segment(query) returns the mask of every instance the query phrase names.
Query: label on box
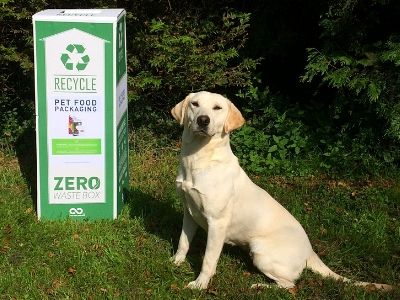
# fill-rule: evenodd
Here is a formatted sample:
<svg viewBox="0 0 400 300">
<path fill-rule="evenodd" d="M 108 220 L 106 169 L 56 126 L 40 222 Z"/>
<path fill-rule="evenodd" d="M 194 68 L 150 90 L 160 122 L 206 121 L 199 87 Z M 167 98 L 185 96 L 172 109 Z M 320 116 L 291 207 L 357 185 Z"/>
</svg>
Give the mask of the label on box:
<svg viewBox="0 0 400 300">
<path fill-rule="evenodd" d="M 48 140 L 49 204 L 98 203 L 105 202 L 105 192 L 103 183 L 105 179 L 105 154 L 104 147 L 105 133 L 104 108 L 105 96 L 104 61 L 105 55 L 104 50 L 106 41 L 100 38 L 78 29 L 73 28 L 42 39 L 45 41 L 46 86 L 48 121 L 47 134 Z"/>
</svg>

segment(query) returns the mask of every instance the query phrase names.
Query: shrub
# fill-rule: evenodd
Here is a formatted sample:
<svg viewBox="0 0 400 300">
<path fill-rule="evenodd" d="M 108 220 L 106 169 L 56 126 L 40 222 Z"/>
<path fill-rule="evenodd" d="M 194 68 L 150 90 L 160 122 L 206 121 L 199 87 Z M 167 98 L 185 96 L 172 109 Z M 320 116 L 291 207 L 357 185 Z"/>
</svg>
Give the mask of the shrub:
<svg viewBox="0 0 400 300">
<path fill-rule="evenodd" d="M 0 23 L 2 23 L 0 45 L 0 135 L 0 148 L 5 148 L 10 149 L 22 132 L 32 125 L 34 113 L 33 72 L 33 56 L 32 27 L 31 16 L 35 11 L 44 7 L 45 2 L 40 0 L 30 1 L 25 3 L 18 1 L 4 0 L 0 6 Z"/>
<path fill-rule="evenodd" d="M 318 48 L 311 48 L 307 49 L 308 57 L 305 72 L 301 79 L 304 82 L 319 81 L 331 88 L 331 93 L 335 95 L 335 103 L 331 107 L 335 110 L 333 114 L 343 127 L 347 127 L 348 131 L 359 132 L 374 132 L 378 142 L 383 140 L 380 136 L 385 135 L 385 142 L 398 144 L 400 140 L 400 37 L 397 27 L 392 24 L 399 24 L 397 16 L 400 6 L 397 1 L 383 1 L 339 0 L 331 3 L 330 9 L 322 18 L 320 24 L 323 31 L 321 38 L 323 45 Z"/>
<path fill-rule="evenodd" d="M 299 175 L 303 170 L 296 170 L 296 166 L 293 162 L 297 156 L 303 155 L 308 143 L 309 138 L 304 126 L 300 119 L 293 116 L 288 118 L 289 109 L 281 113 L 276 107 L 278 103 L 283 101 L 282 97 L 271 94 L 268 89 L 261 91 L 257 88 L 252 87 L 248 92 L 238 94 L 238 96 L 247 101 L 243 109 L 249 121 L 239 130 L 233 133 L 232 138 L 232 143 L 235 153 L 244 167 L 249 171 L 256 174 L 265 173 L 269 173 L 272 169 L 274 172 L 283 171 L 287 174 L 294 174 Z M 302 111 L 296 110 L 297 114 L 301 115 Z"/>
<path fill-rule="evenodd" d="M 149 118 L 162 116 L 169 113 L 169 108 L 193 91 L 206 90 L 226 92 L 231 95 L 239 88 L 249 86 L 251 82 L 251 75 L 257 64 L 258 60 L 240 57 L 239 52 L 243 47 L 247 38 L 250 14 L 230 11 L 220 15 L 210 15 L 204 18 L 199 18 L 195 15 L 176 16 L 173 20 L 169 18 L 153 19 L 140 31 L 136 33 L 130 48 L 129 64 L 131 71 L 129 80 L 131 108 L 142 112 L 135 115 L 136 123 L 149 124 Z"/>
</svg>

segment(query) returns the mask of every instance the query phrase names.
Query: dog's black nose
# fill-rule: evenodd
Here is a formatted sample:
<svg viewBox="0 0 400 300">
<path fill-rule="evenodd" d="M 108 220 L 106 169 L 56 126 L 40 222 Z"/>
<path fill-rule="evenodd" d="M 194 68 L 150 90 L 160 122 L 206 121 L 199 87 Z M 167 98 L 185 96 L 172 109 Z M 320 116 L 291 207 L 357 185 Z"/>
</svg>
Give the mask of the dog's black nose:
<svg viewBox="0 0 400 300">
<path fill-rule="evenodd" d="M 205 115 L 202 115 L 197 118 L 197 124 L 201 127 L 205 127 L 209 125 L 210 121 L 210 120 L 209 116 Z"/>
</svg>

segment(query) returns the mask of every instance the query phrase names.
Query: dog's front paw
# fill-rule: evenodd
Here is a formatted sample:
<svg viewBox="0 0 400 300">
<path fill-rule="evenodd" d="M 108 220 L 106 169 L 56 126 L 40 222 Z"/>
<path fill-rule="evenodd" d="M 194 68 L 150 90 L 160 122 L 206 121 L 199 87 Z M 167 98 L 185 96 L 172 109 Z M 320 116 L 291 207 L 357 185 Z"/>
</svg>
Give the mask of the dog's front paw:
<svg viewBox="0 0 400 300">
<path fill-rule="evenodd" d="M 204 279 L 199 276 L 196 280 L 189 283 L 186 287 L 192 289 L 207 289 L 208 284 L 209 280 L 210 279 Z"/>
<path fill-rule="evenodd" d="M 175 254 L 170 260 L 177 266 L 179 266 L 184 262 L 186 257 L 185 255 Z"/>
</svg>

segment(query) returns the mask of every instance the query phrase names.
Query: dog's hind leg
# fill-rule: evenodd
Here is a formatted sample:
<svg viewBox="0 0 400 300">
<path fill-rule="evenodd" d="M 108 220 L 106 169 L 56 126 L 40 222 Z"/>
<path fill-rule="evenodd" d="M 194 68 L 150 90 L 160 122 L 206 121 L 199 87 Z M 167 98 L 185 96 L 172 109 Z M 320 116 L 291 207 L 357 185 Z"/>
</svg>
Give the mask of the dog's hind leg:
<svg viewBox="0 0 400 300">
<path fill-rule="evenodd" d="M 280 245 L 276 243 L 273 245 L 276 247 L 271 246 L 271 243 L 264 241 L 255 241 L 250 245 L 251 255 L 253 260 L 253 264 L 263 273 L 268 277 L 276 282 L 279 287 L 287 289 L 295 287 L 295 282 L 305 267 L 305 258 L 304 260 L 299 257 L 297 252 L 293 248 L 287 247 L 279 247 Z M 270 285 L 259 284 L 255 284 L 251 287 L 256 288 Z"/>
<path fill-rule="evenodd" d="M 287 289 L 295 287 L 295 281 L 299 275 L 299 272 L 294 272 L 288 268 L 288 266 L 277 261 L 273 261 L 268 257 L 261 255 L 253 255 L 253 261 L 254 265 L 263 273 L 268 277 L 276 282 L 279 287 Z M 250 288 L 273 287 L 269 284 L 253 284 Z"/>
</svg>

